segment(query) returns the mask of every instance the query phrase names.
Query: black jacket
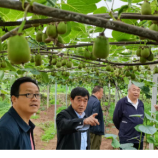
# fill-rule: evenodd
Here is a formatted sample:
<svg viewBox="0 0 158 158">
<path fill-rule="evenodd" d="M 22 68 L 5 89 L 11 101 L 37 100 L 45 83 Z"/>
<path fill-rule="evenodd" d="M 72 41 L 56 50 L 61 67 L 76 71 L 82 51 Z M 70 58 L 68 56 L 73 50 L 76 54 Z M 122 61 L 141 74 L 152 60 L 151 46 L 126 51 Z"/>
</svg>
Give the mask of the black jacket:
<svg viewBox="0 0 158 158">
<path fill-rule="evenodd" d="M 25 149 L 29 149 L 31 150 L 30 134 L 30 130 L 31 132 L 33 143 L 34 145 L 33 130 L 35 126 L 30 120 L 28 126 L 18 114 L 12 106 L 7 113 L 3 115 L 1 119 L 0 120 L 0 149 L 20 149 L 24 150 Z"/>
<path fill-rule="evenodd" d="M 95 126 L 91 126 L 90 128 L 90 132 L 98 135 L 104 135 L 104 125 L 103 114 L 100 102 L 93 94 L 89 99 L 88 102 L 87 107 L 85 111 L 86 115 L 89 116 L 93 114 L 94 113 L 98 113 L 98 115 L 94 118 L 98 119 L 98 120 L 100 124 L 100 125 Z"/>
<path fill-rule="evenodd" d="M 115 125 L 115 126 L 119 131 L 119 135 L 120 143 L 138 143 L 138 140 L 134 139 L 130 140 L 128 140 L 134 137 L 138 137 L 136 138 L 140 139 L 140 132 L 136 131 L 134 127 L 139 124 L 141 124 L 143 123 L 144 113 L 144 105 L 141 100 L 138 100 L 138 106 L 136 110 L 135 108 L 132 104 L 128 102 L 127 97 L 123 97 L 125 98 L 120 99 L 117 104 L 113 115 L 113 121 Z M 137 117 L 129 117 L 129 115 L 134 115 L 136 114 L 142 114 L 142 116 L 141 118 Z M 141 140 L 143 141 L 143 135 Z"/>
<path fill-rule="evenodd" d="M 55 149 L 65 149 L 63 150 L 69 149 L 73 149 L 80 150 L 81 142 L 81 131 L 77 131 L 75 128 L 78 126 L 83 125 L 83 119 L 85 118 L 78 118 L 78 117 L 73 109 L 71 105 L 68 108 L 62 111 L 58 114 L 56 119 L 57 129 L 57 148 Z M 90 149 L 89 130 L 88 129 L 87 132 L 87 149 Z"/>
</svg>

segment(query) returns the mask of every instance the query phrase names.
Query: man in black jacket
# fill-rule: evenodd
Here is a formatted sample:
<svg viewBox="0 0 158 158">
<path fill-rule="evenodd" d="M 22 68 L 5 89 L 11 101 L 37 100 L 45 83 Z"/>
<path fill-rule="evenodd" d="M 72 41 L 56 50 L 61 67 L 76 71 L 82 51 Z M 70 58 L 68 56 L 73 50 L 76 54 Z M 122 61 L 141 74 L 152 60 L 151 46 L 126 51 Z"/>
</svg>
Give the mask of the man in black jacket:
<svg viewBox="0 0 158 158">
<path fill-rule="evenodd" d="M 84 112 L 86 108 L 89 97 L 89 93 L 88 92 L 85 88 L 77 87 L 71 91 L 70 99 L 71 103 L 71 104 L 68 108 L 62 111 L 58 114 L 56 119 L 57 129 L 57 149 L 65 149 L 63 150 L 70 149 L 83 150 L 90 149 L 89 126 L 94 126 L 99 124 L 98 120 L 94 117 L 97 116 L 97 113 L 94 114 L 87 118 Z"/>
<path fill-rule="evenodd" d="M 138 99 L 140 94 L 140 88 L 133 84 L 132 83 L 129 87 L 128 92 L 128 96 L 123 98 L 119 100 L 116 106 L 113 116 L 113 121 L 115 125 L 115 126 L 119 131 L 119 139 L 121 144 L 128 143 L 133 143 L 135 148 L 138 149 L 139 149 L 139 141 L 137 140 L 140 140 L 140 132 L 136 131 L 134 127 L 139 124 L 141 124 L 143 123 L 144 113 L 144 105 L 142 101 Z M 143 140 L 144 136 L 142 135 L 140 147 L 140 149 L 143 149 Z M 137 117 L 130 117 L 130 115 L 135 115 L 137 114 L 142 115 L 141 118 Z M 132 138 L 136 137 L 135 138 L 135 139 Z"/>
<path fill-rule="evenodd" d="M 101 99 L 103 95 L 103 87 L 101 86 L 95 86 L 92 91 L 92 95 L 88 101 L 87 107 L 85 111 L 86 115 L 89 116 L 95 113 L 99 113 L 98 114 L 96 117 L 96 120 L 97 118 L 100 124 L 96 126 L 91 126 L 90 129 L 90 145 L 92 150 L 97 149 L 95 150 L 99 150 L 100 148 L 101 143 L 102 135 L 104 135 L 104 125 L 103 114 L 101 106 L 99 99 Z"/>
<path fill-rule="evenodd" d="M 31 115 L 32 115 L 38 111 L 40 104 L 40 97 L 39 88 L 37 82 L 29 77 L 23 77 L 18 79 L 12 84 L 11 91 L 10 95 L 11 95 L 12 106 L 7 113 L 4 114 L 0 120 L 0 149 L 19 149 L 23 150 L 25 149 L 34 150 L 35 148 L 33 134 L 33 130 L 35 126 L 30 120 Z"/>
</svg>

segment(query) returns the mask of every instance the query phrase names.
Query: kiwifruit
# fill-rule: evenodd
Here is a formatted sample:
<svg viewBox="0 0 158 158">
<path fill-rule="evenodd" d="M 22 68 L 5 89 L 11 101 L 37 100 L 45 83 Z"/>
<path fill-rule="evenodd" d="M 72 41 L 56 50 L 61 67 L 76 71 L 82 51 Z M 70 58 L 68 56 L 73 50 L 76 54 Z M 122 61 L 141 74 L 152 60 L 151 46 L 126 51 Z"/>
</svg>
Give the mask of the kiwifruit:
<svg viewBox="0 0 158 158">
<path fill-rule="evenodd" d="M 155 11 L 153 15 L 156 16 L 158 16 L 158 11 Z M 153 23 L 158 24 L 158 20 L 152 20 Z"/>
<path fill-rule="evenodd" d="M 127 70 L 125 74 L 126 76 L 127 77 L 131 76 L 131 73 L 128 71 Z"/>
<path fill-rule="evenodd" d="M 129 66 L 128 68 L 129 70 L 133 70 L 133 66 Z"/>
<path fill-rule="evenodd" d="M 146 61 L 147 59 L 143 57 L 140 57 L 140 63 L 146 63 Z"/>
<path fill-rule="evenodd" d="M 53 38 L 56 38 L 58 34 L 57 33 L 56 25 L 52 23 L 48 25 L 46 31 L 47 36 L 49 36 Z"/>
<path fill-rule="evenodd" d="M 151 15 L 151 7 L 149 2 L 148 1 L 144 1 L 144 2 L 141 7 L 141 14 L 144 15 Z"/>
<path fill-rule="evenodd" d="M 109 65 L 106 66 L 106 71 L 111 71 L 111 66 Z"/>
<path fill-rule="evenodd" d="M 50 43 L 51 41 L 48 37 L 46 33 L 43 33 L 42 36 L 42 42 L 46 43 Z"/>
<path fill-rule="evenodd" d="M 78 67 L 78 69 L 82 69 L 82 64 L 79 64 Z"/>
<path fill-rule="evenodd" d="M 133 81 L 136 77 L 134 73 L 131 74 L 131 79 L 133 79 Z"/>
<path fill-rule="evenodd" d="M 36 35 L 36 39 L 38 42 L 42 42 L 42 36 L 43 32 L 40 30 L 39 29 Z"/>
<path fill-rule="evenodd" d="M 146 59 L 149 61 L 151 61 L 155 58 L 154 57 L 152 53 L 151 51 L 150 54 Z"/>
<path fill-rule="evenodd" d="M 93 54 L 92 52 L 91 54 L 91 60 L 97 60 L 97 59 Z"/>
<path fill-rule="evenodd" d="M 40 54 L 36 54 L 35 57 L 35 66 L 40 66 L 42 63 L 42 59 Z"/>
<path fill-rule="evenodd" d="M 57 61 L 56 57 L 55 59 L 54 57 L 51 62 L 53 65 L 56 65 Z"/>
<path fill-rule="evenodd" d="M 62 67 L 63 66 L 66 65 L 66 59 L 63 59 L 61 62 Z"/>
<path fill-rule="evenodd" d="M 39 18 L 39 16 L 35 14 L 33 14 L 31 19 L 30 20 L 40 19 Z M 41 24 L 38 23 L 36 24 L 31 24 L 31 26 L 36 27 L 37 27 Z"/>
<path fill-rule="evenodd" d="M 88 49 L 85 49 L 84 54 L 85 59 L 90 59 L 91 58 L 91 54 Z"/>
<path fill-rule="evenodd" d="M 141 51 L 141 57 L 145 58 L 149 57 L 150 53 L 150 51 L 148 47 L 143 47 Z"/>
<path fill-rule="evenodd" d="M 1 63 L 1 67 L 4 68 L 8 67 L 7 66 L 6 62 L 3 60 Z"/>
<path fill-rule="evenodd" d="M 153 71 L 153 75 L 154 74 L 158 73 L 158 67 L 156 66 L 155 66 Z"/>
<path fill-rule="evenodd" d="M 58 68 L 60 68 L 62 66 L 60 61 L 57 61 L 56 66 Z"/>
<path fill-rule="evenodd" d="M 136 55 L 140 57 L 141 55 L 141 48 L 138 48 L 136 52 Z"/>
<path fill-rule="evenodd" d="M 66 64 L 67 68 L 71 68 L 72 66 L 72 62 L 70 61 L 69 60 Z"/>
<path fill-rule="evenodd" d="M 158 31 L 158 25 L 156 24 L 152 24 L 149 28 L 149 29 L 154 31 Z"/>
<path fill-rule="evenodd" d="M 57 26 L 57 32 L 60 34 L 65 34 L 67 30 L 67 26 L 66 22 L 59 22 L 59 24 Z"/>
<path fill-rule="evenodd" d="M 30 62 L 33 63 L 34 63 L 35 60 L 33 56 L 32 55 Z"/>
<path fill-rule="evenodd" d="M 93 55 L 97 58 L 104 58 L 104 59 L 108 57 L 109 53 L 109 44 L 108 39 L 104 36 L 103 32 L 102 34 L 99 34 L 101 35 L 97 37 L 93 44 Z"/>
<path fill-rule="evenodd" d="M 8 57 L 11 62 L 11 63 L 16 64 L 23 64 L 28 62 L 29 60 L 30 62 L 30 53 L 31 55 L 30 49 L 28 43 L 26 39 L 23 35 L 17 35 L 10 37 L 8 43 L 8 48 L 7 53 L 8 51 Z"/>
</svg>

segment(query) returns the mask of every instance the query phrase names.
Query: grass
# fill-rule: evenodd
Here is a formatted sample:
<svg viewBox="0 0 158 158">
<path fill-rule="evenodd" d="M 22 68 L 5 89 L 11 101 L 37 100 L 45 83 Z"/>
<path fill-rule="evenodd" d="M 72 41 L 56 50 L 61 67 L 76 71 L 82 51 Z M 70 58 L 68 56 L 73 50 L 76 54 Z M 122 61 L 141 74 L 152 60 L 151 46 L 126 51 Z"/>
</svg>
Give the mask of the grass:
<svg viewBox="0 0 158 158">
<path fill-rule="evenodd" d="M 42 134 L 41 139 L 43 141 L 47 141 L 48 142 L 52 139 L 53 139 L 56 133 L 56 129 L 54 127 L 54 123 L 52 121 L 48 121 L 48 122 L 38 124 L 37 126 L 41 127 L 44 131 L 44 134 Z"/>
</svg>

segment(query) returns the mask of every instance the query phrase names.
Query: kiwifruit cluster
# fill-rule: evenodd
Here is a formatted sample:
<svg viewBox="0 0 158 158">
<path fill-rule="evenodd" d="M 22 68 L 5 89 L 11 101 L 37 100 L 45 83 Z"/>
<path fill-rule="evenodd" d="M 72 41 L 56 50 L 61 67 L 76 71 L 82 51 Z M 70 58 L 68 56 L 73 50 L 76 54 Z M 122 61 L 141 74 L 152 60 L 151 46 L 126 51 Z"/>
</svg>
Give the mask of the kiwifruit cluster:
<svg viewBox="0 0 158 158">
<path fill-rule="evenodd" d="M 48 24 L 47 29 L 46 27 L 46 32 L 43 33 L 42 30 L 39 29 L 37 32 L 36 36 L 36 40 L 39 42 L 49 43 L 49 42 L 53 41 L 55 45 L 59 46 L 63 46 L 64 42 L 62 38 L 59 34 L 65 34 L 67 30 L 67 26 L 66 22 L 62 21 L 58 23 L 56 22 Z"/>
<path fill-rule="evenodd" d="M 139 58 L 140 56 L 140 62 L 142 63 L 146 63 L 146 61 L 151 61 L 155 58 L 154 57 L 151 51 L 150 47 L 146 46 L 142 46 L 144 47 L 139 47 L 137 51 L 136 50 L 136 54 Z"/>
<path fill-rule="evenodd" d="M 89 51 L 87 47 L 84 52 L 84 57 L 85 59 L 96 60 L 97 59 L 92 52 Z"/>
<path fill-rule="evenodd" d="M 138 68 L 135 67 L 135 68 L 132 66 L 128 66 L 127 68 L 126 66 L 125 72 L 125 76 L 128 77 L 129 77 L 133 80 L 137 79 L 136 78 L 134 71 L 135 72 L 134 70 Z"/>
</svg>

